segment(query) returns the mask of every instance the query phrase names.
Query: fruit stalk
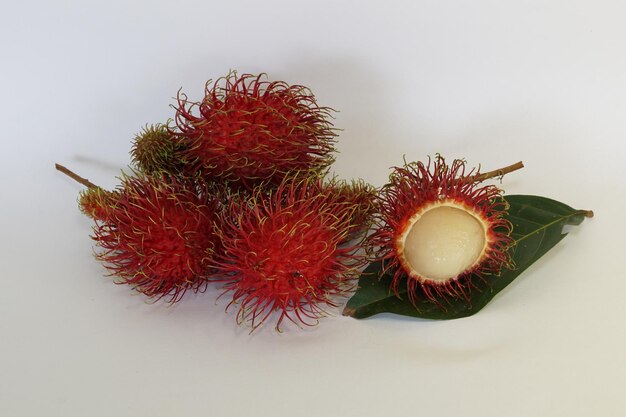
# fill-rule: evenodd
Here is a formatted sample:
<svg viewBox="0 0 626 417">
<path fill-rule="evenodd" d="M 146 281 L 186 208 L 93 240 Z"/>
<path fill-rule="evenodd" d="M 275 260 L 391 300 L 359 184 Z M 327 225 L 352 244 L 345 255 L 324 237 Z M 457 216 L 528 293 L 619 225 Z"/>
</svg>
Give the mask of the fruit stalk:
<svg viewBox="0 0 626 417">
<path fill-rule="evenodd" d="M 470 177 L 471 180 L 477 182 L 481 182 L 488 179 L 496 177 L 502 177 L 507 174 L 523 168 L 524 166 L 522 161 L 517 162 L 517 163 L 495 170 L 480 174 Z"/>
<path fill-rule="evenodd" d="M 95 188 L 99 188 L 99 187 L 91 182 L 87 179 L 80 176 L 70 170 L 64 166 L 57 163 L 55 163 L 55 168 L 59 171 L 63 173 L 74 180 L 90 189 Z"/>
</svg>

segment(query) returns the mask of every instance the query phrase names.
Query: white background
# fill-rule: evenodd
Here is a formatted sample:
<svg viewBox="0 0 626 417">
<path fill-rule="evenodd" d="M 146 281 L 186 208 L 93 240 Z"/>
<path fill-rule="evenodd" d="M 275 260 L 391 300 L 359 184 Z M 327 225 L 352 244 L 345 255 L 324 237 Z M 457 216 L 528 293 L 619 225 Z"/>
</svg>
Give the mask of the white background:
<svg viewBox="0 0 626 417">
<path fill-rule="evenodd" d="M 626 416 L 626 281 L 624 273 L 626 118 L 626 4 L 622 1 L 279 1 L 5 2 L 0 13 L 0 203 L 0 415 L 5 416 L 436 416 Z M 225 300 L 216 303 L 217 288 L 172 307 L 149 303 L 105 277 L 105 270 L 92 257 L 89 220 L 79 213 L 75 199 L 81 187 L 53 170 L 53 162 L 63 163 L 102 186 L 114 187 L 119 170 L 129 163 L 130 138 L 144 125 L 173 117 L 172 100 L 179 88 L 199 100 L 206 80 L 224 75 L 231 68 L 310 86 L 321 104 L 339 109 L 335 125 L 342 129 L 335 171 L 344 178 L 359 177 L 382 186 L 392 166 L 439 152 L 493 169 L 522 159 L 527 168 L 504 179 L 506 192 L 544 195 L 596 213 L 475 316 L 444 323 L 384 315 L 361 321 L 336 315 L 305 331 L 290 326 L 280 335 L 269 326 L 249 336 L 247 327 L 235 325 L 234 310 L 224 314 Z"/>
</svg>

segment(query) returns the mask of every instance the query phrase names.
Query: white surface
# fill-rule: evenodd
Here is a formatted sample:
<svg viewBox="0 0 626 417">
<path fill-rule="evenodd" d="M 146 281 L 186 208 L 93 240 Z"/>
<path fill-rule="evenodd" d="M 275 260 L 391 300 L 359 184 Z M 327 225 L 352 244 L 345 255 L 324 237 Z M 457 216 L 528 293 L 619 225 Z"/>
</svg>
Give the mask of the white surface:
<svg viewBox="0 0 626 417">
<path fill-rule="evenodd" d="M 626 416 L 624 231 L 626 132 L 626 7 L 623 1 L 317 1 L 79 2 L 9 2 L 0 12 L 1 106 L 0 172 L 2 285 L 0 295 L 0 416 L 403 416 Z M 270 326 L 250 336 L 215 300 L 216 291 L 187 299 L 177 306 L 151 305 L 104 277 L 104 269 L 91 258 L 90 222 L 77 211 L 75 200 L 80 187 L 53 170 L 53 162 L 63 163 L 103 186 L 113 186 L 119 169 L 127 164 L 131 138 L 143 125 L 172 117 L 172 98 L 181 86 L 192 98 L 200 98 L 205 80 L 223 75 L 232 67 L 244 72 L 268 72 L 272 78 L 311 86 L 321 103 L 338 109 L 336 126 L 342 128 L 336 173 L 383 184 L 391 166 L 439 152 L 451 158 L 461 156 L 490 170 L 522 159 L 527 167 L 503 181 L 507 192 L 544 195 L 596 213 L 474 317 L 446 322 L 422 321 L 385 315 L 361 321 L 339 316 L 324 319 L 318 327 L 276 334 Z"/>
</svg>

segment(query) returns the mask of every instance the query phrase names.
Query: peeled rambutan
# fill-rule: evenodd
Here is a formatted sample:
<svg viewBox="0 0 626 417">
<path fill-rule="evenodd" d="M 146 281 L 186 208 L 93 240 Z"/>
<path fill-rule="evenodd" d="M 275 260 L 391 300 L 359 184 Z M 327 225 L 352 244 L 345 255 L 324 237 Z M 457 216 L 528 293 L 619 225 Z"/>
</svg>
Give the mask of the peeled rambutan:
<svg viewBox="0 0 626 417">
<path fill-rule="evenodd" d="M 115 191 L 115 203 L 103 218 L 97 218 L 93 237 L 100 249 L 96 255 L 111 273 L 121 279 L 120 283 L 128 284 L 148 297 L 159 299 L 165 297 L 171 302 L 177 302 L 187 290 L 199 291 L 204 289 L 213 270 L 212 260 L 220 249 L 220 240 L 215 230 L 220 202 L 201 184 L 180 181 L 168 176 L 140 176 L 123 176 L 121 186 Z"/>
<path fill-rule="evenodd" d="M 154 125 L 146 126 L 140 133 L 135 136 L 131 151 L 131 156 L 134 164 L 139 171 L 151 175 L 162 173 L 166 173 L 172 175 L 177 175 L 184 172 L 184 163 L 181 157 L 181 153 L 183 146 L 180 141 L 176 140 L 175 136 L 167 126 L 163 124 L 156 124 Z"/>
<path fill-rule="evenodd" d="M 250 189 L 262 182 L 278 185 L 287 174 L 293 171 L 303 171 L 320 172 L 333 162 L 335 131 L 330 120 L 330 108 L 319 106 L 308 88 L 279 81 L 271 82 L 263 80 L 264 75 L 245 74 L 239 77 L 235 71 L 207 85 L 204 98 L 199 102 L 190 102 L 184 94 L 179 94 L 176 112 L 176 127 L 173 131 L 183 149 L 181 155 L 191 172 L 199 172 L 207 179 L 228 182 L 233 186 Z"/>
<path fill-rule="evenodd" d="M 473 287 L 474 280 L 481 279 L 487 274 L 498 274 L 504 268 L 513 268 L 512 261 L 508 250 L 513 241 L 510 235 L 512 224 L 504 218 L 508 206 L 502 198 L 502 191 L 495 186 L 480 184 L 481 175 L 473 170 L 466 173 L 466 163 L 462 160 L 455 160 L 448 167 L 443 157 L 439 156 L 426 165 L 420 162 L 406 164 L 402 167 L 396 167 L 390 177 L 390 182 L 382 188 L 379 197 L 379 211 L 376 230 L 370 237 L 370 243 L 376 250 L 376 257 L 383 260 L 387 270 L 393 271 L 392 289 L 397 296 L 401 285 L 406 285 L 408 297 L 414 303 L 424 297 L 438 304 L 447 297 L 466 298 Z"/>
<path fill-rule="evenodd" d="M 255 329 L 269 318 L 275 311 L 278 315 L 276 327 L 279 331 L 281 324 L 285 318 L 297 324 L 313 324 L 326 313 L 325 307 L 336 307 L 335 296 L 344 295 L 353 287 L 353 280 L 365 260 L 359 243 L 349 242 L 353 226 L 350 218 L 356 206 L 337 201 L 320 188 L 320 184 L 316 178 L 297 178 L 286 180 L 269 193 L 262 189 L 255 190 L 253 198 L 243 202 L 232 200 L 222 221 L 222 233 L 223 255 L 218 263 L 218 272 L 224 277 L 226 293 L 233 292 L 233 303 L 239 306 L 237 318 L 238 323 L 247 322 Z"/>
</svg>

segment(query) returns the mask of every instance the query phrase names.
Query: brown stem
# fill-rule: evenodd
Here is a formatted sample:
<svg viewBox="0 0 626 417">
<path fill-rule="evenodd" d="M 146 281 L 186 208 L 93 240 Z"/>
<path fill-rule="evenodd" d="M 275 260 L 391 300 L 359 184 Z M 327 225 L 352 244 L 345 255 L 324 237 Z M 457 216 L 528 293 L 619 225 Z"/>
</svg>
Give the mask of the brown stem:
<svg viewBox="0 0 626 417">
<path fill-rule="evenodd" d="M 594 212 L 591 210 L 580 210 L 583 215 L 584 213 L 585 217 L 590 218 L 594 217 Z"/>
<path fill-rule="evenodd" d="M 55 163 L 55 168 L 59 171 L 63 173 L 76 181 L 81 184 L 89 188 L 99 188 L 99 187 L 88 180 L 88 179 L 81 177 L 70 170 L 64 166 L 57 163 Z"/>
<path fill-rule="evenodd" d="M 508 173 L 515 171 L 524 167 L 523 163 L 524 162 L 520 161 L 516 163 L 496 170 L 491 171 L 481 174 L 470 177 L 472 181 L 479 182 L 492 178 L 497 177 L 501 177 Z"/>
</svg>

